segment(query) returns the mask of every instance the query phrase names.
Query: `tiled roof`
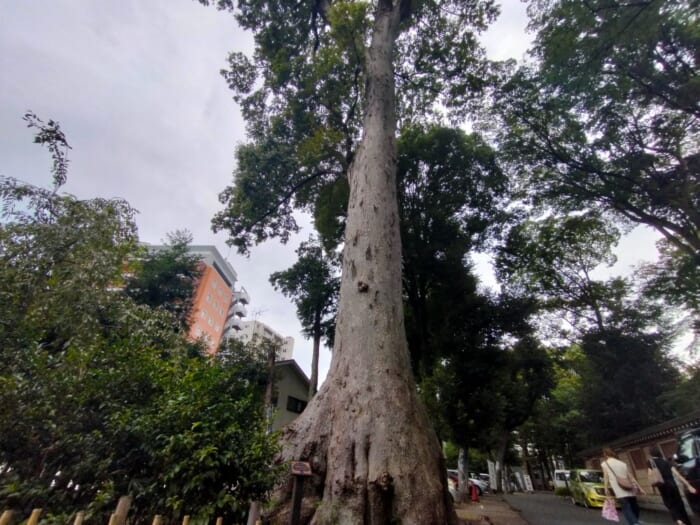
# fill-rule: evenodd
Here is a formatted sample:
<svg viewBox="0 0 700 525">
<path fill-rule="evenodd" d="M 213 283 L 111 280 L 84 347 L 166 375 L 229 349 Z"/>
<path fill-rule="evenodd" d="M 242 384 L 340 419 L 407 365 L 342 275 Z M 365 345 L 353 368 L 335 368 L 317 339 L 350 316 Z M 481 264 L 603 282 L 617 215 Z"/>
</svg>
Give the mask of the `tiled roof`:
<svg viewBox="0 0 700 525">
<path fill-rule="evenodd" d="M 590 448 L 583 451 L 577 455 L 581 457 L 589 457 L 599 455 L 603 446 L 611 447 L 614 450 L 628 447 L 665 437 L 675 436 L 682 432 L 693 428 L 700 427 L 700 409 L 690 413 L 644 429 L 632 434 L 627 435 L 605 444 L 598 447 Z"/>
</svg>

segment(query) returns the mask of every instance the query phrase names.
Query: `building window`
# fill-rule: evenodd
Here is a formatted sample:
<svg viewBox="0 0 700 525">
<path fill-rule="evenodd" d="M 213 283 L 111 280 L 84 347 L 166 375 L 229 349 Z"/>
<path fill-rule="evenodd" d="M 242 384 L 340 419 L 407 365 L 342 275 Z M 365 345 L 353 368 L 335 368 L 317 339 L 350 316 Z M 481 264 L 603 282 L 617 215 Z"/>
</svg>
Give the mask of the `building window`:
<svg viewBox="0 0 700 525">
<path fill-rule="evenodd" d="M 287 403 L 287 410 L 291 412 L 298 413 L 302 413 L 306 406 L 307 406 L 307 402 L 303 400 L 296 398 L 292 396 L 288 396 Z"/>
</svg>

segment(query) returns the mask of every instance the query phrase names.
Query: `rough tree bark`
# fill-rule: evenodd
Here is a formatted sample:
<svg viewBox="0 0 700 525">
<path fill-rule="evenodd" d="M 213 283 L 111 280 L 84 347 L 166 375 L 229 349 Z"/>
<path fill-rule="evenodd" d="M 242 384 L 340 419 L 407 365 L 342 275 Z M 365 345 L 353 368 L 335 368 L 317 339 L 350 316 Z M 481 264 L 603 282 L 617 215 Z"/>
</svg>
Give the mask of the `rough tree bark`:
<svg viewBox="0 0 700 525">
<path fill-rule="evenodd" d="M 399 31 L 400 7 L 387 0 L 380 0 L 367 55 L 367 86 L 363 136 L 349 175 L 351 189 L 346 227 L 340 299 L 333 356 L 328 377 L 306 410 L 284 434 L 283 459 L 310 461 L 314 475 L 305 485 L 302 519 L 303 524 L 383 525 L 391 523 L 406 525 L 440 525 L 457 523 L 447 488 L 445 468 L 440 445 L 418 396 L 410 365 L 404 327 L 401 279 L 401 251 L 396 186 L 396 140 L 395 89 L 392 64 L 394 45 Z M 275 494 L 276 507 L 267 515 L 272 524 L 288 524 L 292 486 L 290 481 Z"/>
</svg>

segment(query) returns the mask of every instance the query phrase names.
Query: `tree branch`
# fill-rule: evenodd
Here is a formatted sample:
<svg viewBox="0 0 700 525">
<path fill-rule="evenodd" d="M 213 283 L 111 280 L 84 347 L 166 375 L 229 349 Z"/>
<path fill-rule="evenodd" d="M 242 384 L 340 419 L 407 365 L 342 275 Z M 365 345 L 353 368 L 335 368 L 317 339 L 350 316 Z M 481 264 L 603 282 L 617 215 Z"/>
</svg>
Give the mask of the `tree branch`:
<svg viewBox="0 0 700 525">
<path fill-rule="evenodd" d="M 262 222 L 268 217 L 275 213 L 280 207 L 291 199 L 298 190 L 310 182 L 328 174 L 328 171 L 319 171 L 293 185 L 271 209 L 242 229 L 249 232 L 249 231 Z"/>
</svg>

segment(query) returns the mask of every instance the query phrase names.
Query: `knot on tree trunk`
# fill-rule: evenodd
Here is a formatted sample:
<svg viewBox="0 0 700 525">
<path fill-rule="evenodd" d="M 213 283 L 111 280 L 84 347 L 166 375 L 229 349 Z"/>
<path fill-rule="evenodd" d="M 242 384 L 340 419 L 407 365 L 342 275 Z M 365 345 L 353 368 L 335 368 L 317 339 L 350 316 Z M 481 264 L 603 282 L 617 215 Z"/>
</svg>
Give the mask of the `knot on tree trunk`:
<svg viewBox="0 0 700 525">
<path fill-rule="evenodd" d="M 379 489 L 385 492 L 392 490 L 393 486 L 393 479 L 391 475 L 387 472 L 383 472 L 378 478 L 376 483 Z"/>
<path fill-rule="evenodd" d="M 358 281 L 357 286 L 359 292 L 362 293 L 366 293 L 369 289 L 369 285 L 366 283 L 362 281 Z"/>
</svg>

